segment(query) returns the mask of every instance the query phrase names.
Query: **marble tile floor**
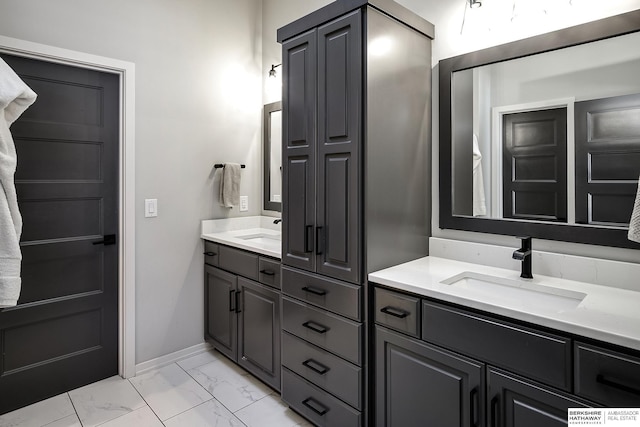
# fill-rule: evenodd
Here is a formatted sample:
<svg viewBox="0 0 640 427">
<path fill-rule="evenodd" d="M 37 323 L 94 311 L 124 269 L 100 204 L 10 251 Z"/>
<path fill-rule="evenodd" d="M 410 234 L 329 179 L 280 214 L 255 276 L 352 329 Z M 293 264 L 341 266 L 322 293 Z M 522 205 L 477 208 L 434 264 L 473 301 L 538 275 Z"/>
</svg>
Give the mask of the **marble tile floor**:
<svg viewBox="0 0 640 427">
<path fill-rule="evenodd" d="M 0 427 L 130 427 L 209 427 L 271 427 L 312 426 L 281 401 L 279 394 L 259 381 L 216 351 L 211 350 L 126 380 L 116 376 L 85 386 L 0 416 Z"/>
</svg>

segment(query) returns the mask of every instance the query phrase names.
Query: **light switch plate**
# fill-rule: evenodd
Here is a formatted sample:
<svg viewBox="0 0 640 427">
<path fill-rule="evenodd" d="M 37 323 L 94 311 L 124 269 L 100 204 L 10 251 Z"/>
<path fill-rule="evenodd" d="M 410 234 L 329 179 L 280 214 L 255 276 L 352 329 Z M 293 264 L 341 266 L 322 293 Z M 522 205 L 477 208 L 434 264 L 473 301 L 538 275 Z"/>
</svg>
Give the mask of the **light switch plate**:
<svg viewBox="0 0 640 427">
<path fill-rule="evenodd" d="M 240 196 L 240 211 L 243 212 L 248 211 L 248 196 Z"/>
<path fill-rule="evenodd" d="M 157 199 L 145 199 L 145 217 L 149 218 L 152 217 L 156 217 L 158 216 L 157 203 Z"/>
</svg>

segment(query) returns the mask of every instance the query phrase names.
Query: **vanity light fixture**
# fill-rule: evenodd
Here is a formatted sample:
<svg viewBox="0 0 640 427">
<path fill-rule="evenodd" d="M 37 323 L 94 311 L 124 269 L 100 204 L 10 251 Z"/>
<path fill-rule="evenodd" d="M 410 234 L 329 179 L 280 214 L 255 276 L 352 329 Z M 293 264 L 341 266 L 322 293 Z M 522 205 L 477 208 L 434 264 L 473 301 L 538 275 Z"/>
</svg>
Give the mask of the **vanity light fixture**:
<svg viewBox="0 0 640 427">
<path fill-rule="evenodd" d="M 276 77 L 276 72 L 275 68 L 282 65 L 282 64 L 273 65 L 272 63 L 271 69 L 269 71 L 269 77 Z"/>
<path fill-rule="evenodd" d="M 477 0 L 469 0 L 469 7 L 473 9 L 474 8 L 478 8 L 482 6 L 482 2 L 481 2 Z"/>
</svg>

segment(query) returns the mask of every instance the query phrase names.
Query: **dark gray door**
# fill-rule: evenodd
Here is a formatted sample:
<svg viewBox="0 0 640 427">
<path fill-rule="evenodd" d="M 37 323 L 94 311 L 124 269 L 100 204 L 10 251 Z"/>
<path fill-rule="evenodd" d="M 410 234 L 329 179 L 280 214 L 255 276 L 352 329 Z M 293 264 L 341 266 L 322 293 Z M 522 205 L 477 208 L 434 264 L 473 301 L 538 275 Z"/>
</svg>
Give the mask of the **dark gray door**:
<svg viewBox="0 0 640 427">
<path fill-rule="evenodd" d="M 239 301 L 240 301 L 238 325 L 238 363 L 277 390 L 280 390 L 280 293 L 256 282 L 239 277 L 238 282 Z"/>
<path fill-rule="evenodd" d="M 23 255 L 21 295 L 17 307 L 0 310 L 0 344 L 2 356 L 0 363 L 0 414 L 118 373 L 118 280 L 116 235 L 118 230 L 118 183 L 119 81 L 116 75 L 6 55 L 1 56 L 39 96 L 36 102 L 12 127 L 18 155 L 16 182 L 19 206 L 24 222 L 21 245 Z"/>
<path fill-rule="evenodd" d="M 576 222 L 590 224 L 621 226 L 628 225 L 633 207 L 640 174 L 640 94 L 579 102 L 575 103 L 576 169 Z"/>
<path fill-rule="evenodd" d="M 503 190 L 504 218 L 511 218 L 550 221 L 567 221 L 567 175 L 566 164 L 567 156 L 566 141 L 567 115 L 566 108 L 552 109 L 503 115 Z"/>
<path fill-rule="evenodd" d="M 361 26 L 361 15 L 358 11 L 318 28 L 318 125 L 316 251 L 316 272 L 359 284 L 360 276 L 361 228 L 358 218 L 361 195 L 360 180 L 360 155 L 362 111 L 361 100 L 362 83 Z"/>
<path fill-rule="evenodd" d="M 513 427 L 563 427 L 567 426 L 568 409 L 585 407 L 585 404 L 568 396 L 535 385 L 508 375 L 500 371 L 489 368 L 487 388 L 488 398 L 487 418 L 489 426 Z"/>
<path fill-rule="evenodd" d="M 316 98 L 317 94 L 316 69 L 316 30 L 306 33 L 283 44 L 283 66 L 284 70 L 283 97 L 283 187 L 282 263 L 311 271 L 315 271 L 314 242 L 314 232 L 316 209 L 315 174 L 316 148 Z"/>
<path fill-rule="evenodd" d="M 484 411 L 482 403 L 484 398 L 484 368 L 483 364 L 376 326 L 376 425 L 380 427 L 422 427 L 426 426 L 449 427 L 484 426 Z"/>
<path fill-rule="evenodd" d="M 233 360 L 237 360 L 237 315 L 238 305 L 237 284 L 238 276 L 205 264 L 205 323 L 206 327 L 205 334 L 206 340 L 210 342 L 221 352 Z"/>
</svg>

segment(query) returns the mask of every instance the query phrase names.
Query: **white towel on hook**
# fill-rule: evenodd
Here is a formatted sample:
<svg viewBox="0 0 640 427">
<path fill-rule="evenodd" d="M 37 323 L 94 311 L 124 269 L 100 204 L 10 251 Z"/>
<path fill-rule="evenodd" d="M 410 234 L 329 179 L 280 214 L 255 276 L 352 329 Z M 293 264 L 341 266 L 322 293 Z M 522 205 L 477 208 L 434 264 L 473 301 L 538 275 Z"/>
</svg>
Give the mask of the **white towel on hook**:
<svg viewBox="0 0 640 427">
<path fill-rule="evenodd" d="M 220 202 L 221 206 L 229 208 L 239 205 L 241 173 L 241 165 L 237 163 L 225 163 L 223 168 L 220 185 Z"/>
<path fill-rule="evenodd" d="M 628 239 L 632 241 L 640 243 L 640 177 L 639 179 L 638 188 L 634 206 L 631 217 L 630 222 L 628 234 Z"/>
<path fill-rule="evenodd" d="M 22 218 L 18 208 L 17 198 L 14 179 L 17 163 L 17 156 L 14 142 L 9 127 L 35 101 L 36 95 L 0 57 L 0 308 L 15 306 L 19 297 L 21 288 L 21 278 L 20 271 L 22 258 L 19 244 L 22 228 Z"/>
</svg>

